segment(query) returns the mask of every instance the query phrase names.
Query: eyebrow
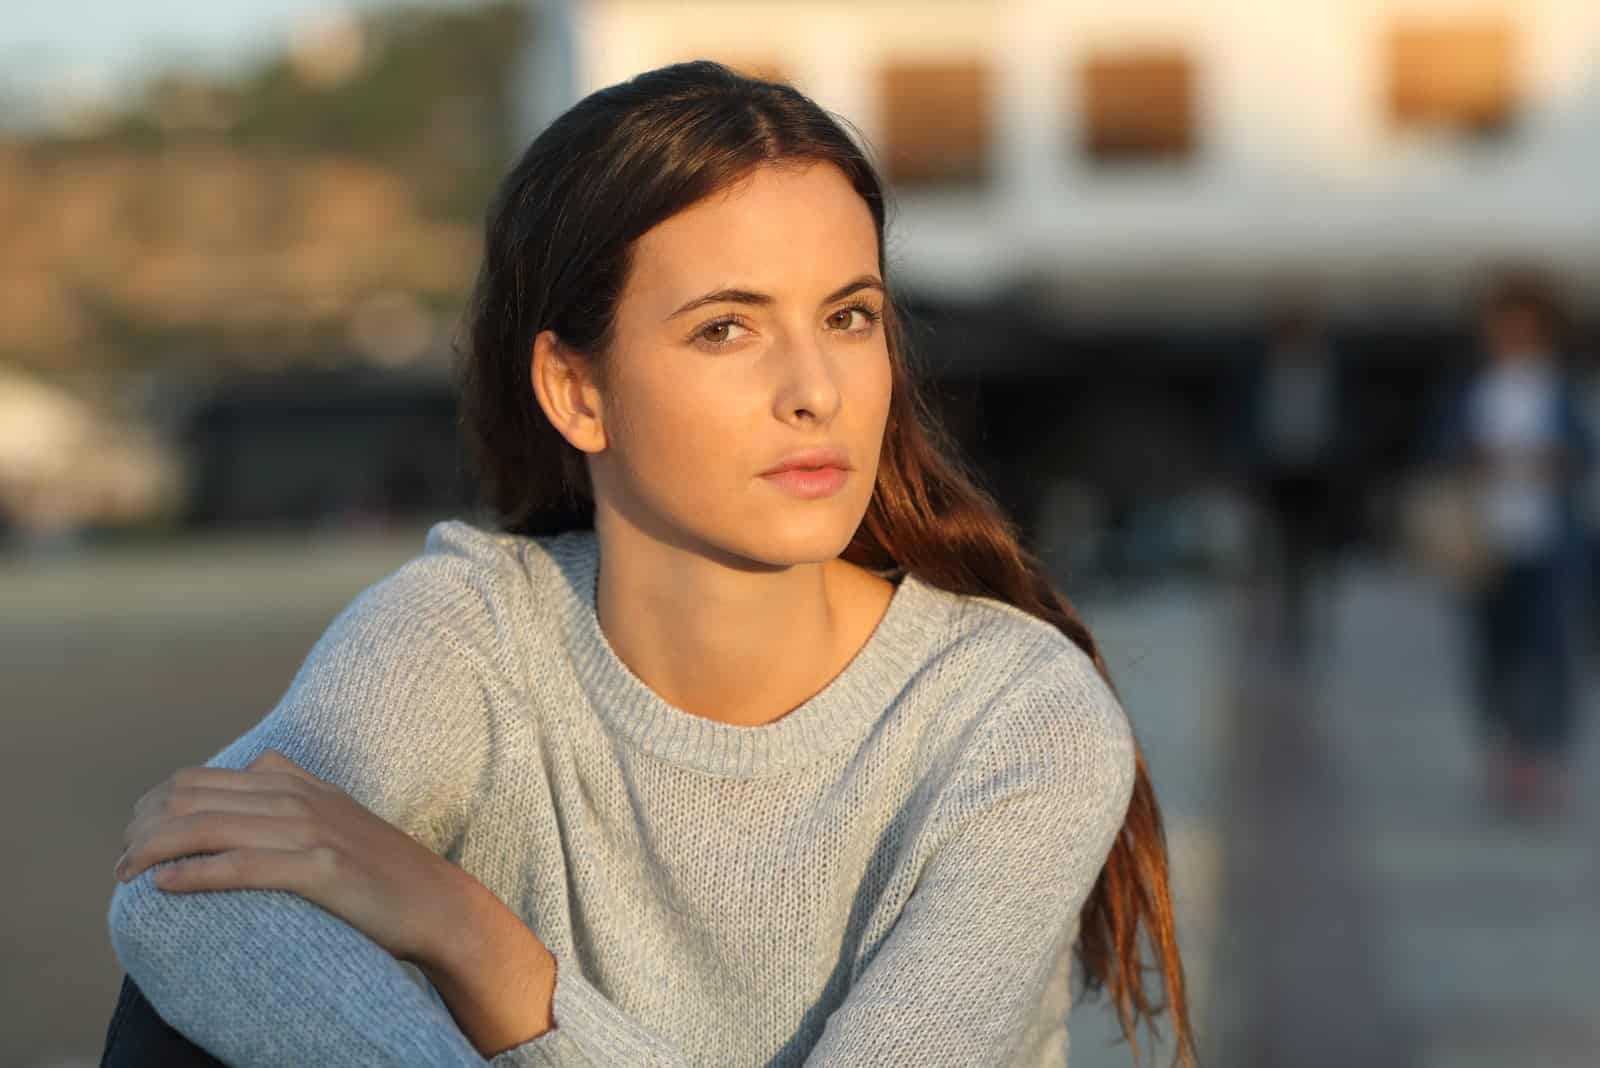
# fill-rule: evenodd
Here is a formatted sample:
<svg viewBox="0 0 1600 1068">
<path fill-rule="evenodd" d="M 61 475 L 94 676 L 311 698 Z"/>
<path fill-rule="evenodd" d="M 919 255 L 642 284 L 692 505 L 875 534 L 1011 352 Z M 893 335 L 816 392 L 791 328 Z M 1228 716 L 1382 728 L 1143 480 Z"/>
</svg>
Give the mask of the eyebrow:
<svg viewBox="0 0 1600 1068">
<path fill-rule="evenodd" d="M 688 302 L 669 315 L 667 321 L 676 318 L 691 310 L 709 304 L 726 302 L 765 306 L 775 303 L 772 295 L 736 288 L 724 288 L 703 295 Z M 827 304 L 840 300 L 860 290 L 872 288 L 883 292 L 884 286 L 880 279 L 873 274 L 864 274 L 850 281 L 825 297 L 821 304 Z"/>
</svg>

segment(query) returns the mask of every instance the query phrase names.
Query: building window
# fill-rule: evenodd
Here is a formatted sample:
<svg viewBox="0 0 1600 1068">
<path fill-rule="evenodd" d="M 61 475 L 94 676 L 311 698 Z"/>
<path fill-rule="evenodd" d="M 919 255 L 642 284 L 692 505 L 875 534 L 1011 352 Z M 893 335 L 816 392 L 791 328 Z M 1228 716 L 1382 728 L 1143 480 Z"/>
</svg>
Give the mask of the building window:
<svg viewBox="0 0 1600 1068">
<path fill-rule="evenodd" d="M 981 183 L 989 170 L 991 97 L 989 69 L 976 60 L 890 62 L 880 73 L 884 161 L 889 181 L 898 185 L 960 185 Z"/>
<path fill-rule="evenodd" d="M 1391 123 L 1398 129 L 1447 129 L 1477 135 L 1504 131 L 1512 118 L 1515 100 L 1514 33 L 1503 19 L 1461 23 L 1404 23 L 1393 27 L 1389 39 L 1389 109 Z"/>
<path fill-rule="evenodd" d="M 1195 152 L 1193 71 L 1191 61 L 1180 52 L 1162 50 L 1091 55 L 1080 68 L 1082 126 L 1080 144 L 1087 158 L 1108 163 L 1185 160 Z"/>
</svg>

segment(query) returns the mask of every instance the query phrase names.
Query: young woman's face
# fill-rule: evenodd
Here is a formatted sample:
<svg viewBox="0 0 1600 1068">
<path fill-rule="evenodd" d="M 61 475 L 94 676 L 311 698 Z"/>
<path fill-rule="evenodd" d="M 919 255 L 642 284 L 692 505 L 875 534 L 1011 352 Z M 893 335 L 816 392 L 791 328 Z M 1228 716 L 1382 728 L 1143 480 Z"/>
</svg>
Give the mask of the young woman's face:
<svg viewBox="0 0 1600 1068">
<path fill-rule="evenodd" d="M 761 166 L 748 179 L 666 220 L 639 238 L 618 310 L 603 403 L 608 446 L 592 457 L 595 492 L 642 527 L 675 540 L 686 536 L 750 561 L 778 566 L 834 558 L 846 547 L 865 512 L 873 489 L 891 393 L 890 362 L 881 319 L 884 309 L 875 225 L 864 201 L 835 166 L 816 163 L 805 168 Z M 799 451 L 833 449 L 847 469 L 773 477 L 767 473 Z"/>
</svg>

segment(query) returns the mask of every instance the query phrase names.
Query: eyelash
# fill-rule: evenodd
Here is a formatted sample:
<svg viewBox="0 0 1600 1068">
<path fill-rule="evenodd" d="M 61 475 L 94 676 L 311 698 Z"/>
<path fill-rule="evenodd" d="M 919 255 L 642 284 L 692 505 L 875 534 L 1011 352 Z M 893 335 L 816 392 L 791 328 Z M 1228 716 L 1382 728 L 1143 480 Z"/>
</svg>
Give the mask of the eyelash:
<svg viewBox="0 0 1600 1068">
<path fill-rule="evenodd" d="M 705 338 L 704 334 L 708 331 L 724 325 L 738 325 L 749 328 L 748 324 L 739 315 L 728 315 L 704 324 L 697 328 L 691 339 L 715 347 L 722 347 L 732 343 L 731 341 L 716 342 Z M 847 311 L 860 311 L 867 320 L 868 327 L 859 331 L 844 330 L 843 333 L 858 333 L 864 336 L 871 333 L 882 318 L 883 314 L 864 302 L 855 302 L 836 309 L 830 316 Z"/>
</svg>

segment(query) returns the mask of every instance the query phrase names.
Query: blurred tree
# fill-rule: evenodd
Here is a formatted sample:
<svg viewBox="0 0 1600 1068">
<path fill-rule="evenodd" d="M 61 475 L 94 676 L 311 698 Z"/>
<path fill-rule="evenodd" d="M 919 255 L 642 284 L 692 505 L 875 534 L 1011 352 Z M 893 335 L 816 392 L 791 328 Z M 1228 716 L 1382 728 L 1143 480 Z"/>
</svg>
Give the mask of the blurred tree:
<svg viewBox="0 0 1600 1068">
<path fill-rule="evenodd" d="M 350 359 L 442 358 L 450 325 L 471 281 L 482 211 L 518 145 L 519 74 L 529 30 L 524 4 L 499 1 L 443 7 L 416 5 L 313 19 L 297 28 L 287 49 L 229 77 L 172 69 L 149 79 L 128 110 L 88 129 L 81 125 L 0 143 L 0 218 L 10 219 L 9 256 L 0 263 L 0 358 L 49 375 L 116 375 L 152 367 L 220 368 L 331 364 Z M 422 341 L 366 353 L 373 308 L 406 308 L 409 333 Z"/>
<path fill-rule="evenodd" d="M 382 10 L 344 24 L 332 23 L 235 80 L 210 82 L 187 72 L 169 72 L 150 81 L 142 106 L 94 140 L 107 145 L 160 149 L 201 141 L 269 155 L 343 155 L 397 169 L 415 183 L 425 210 L 449 218 L 476 217 L 513 150 L 515 68 L 526 42 L 524 4 L 501 2 L 459 8 L 416 6 Z"/>
</svg>

